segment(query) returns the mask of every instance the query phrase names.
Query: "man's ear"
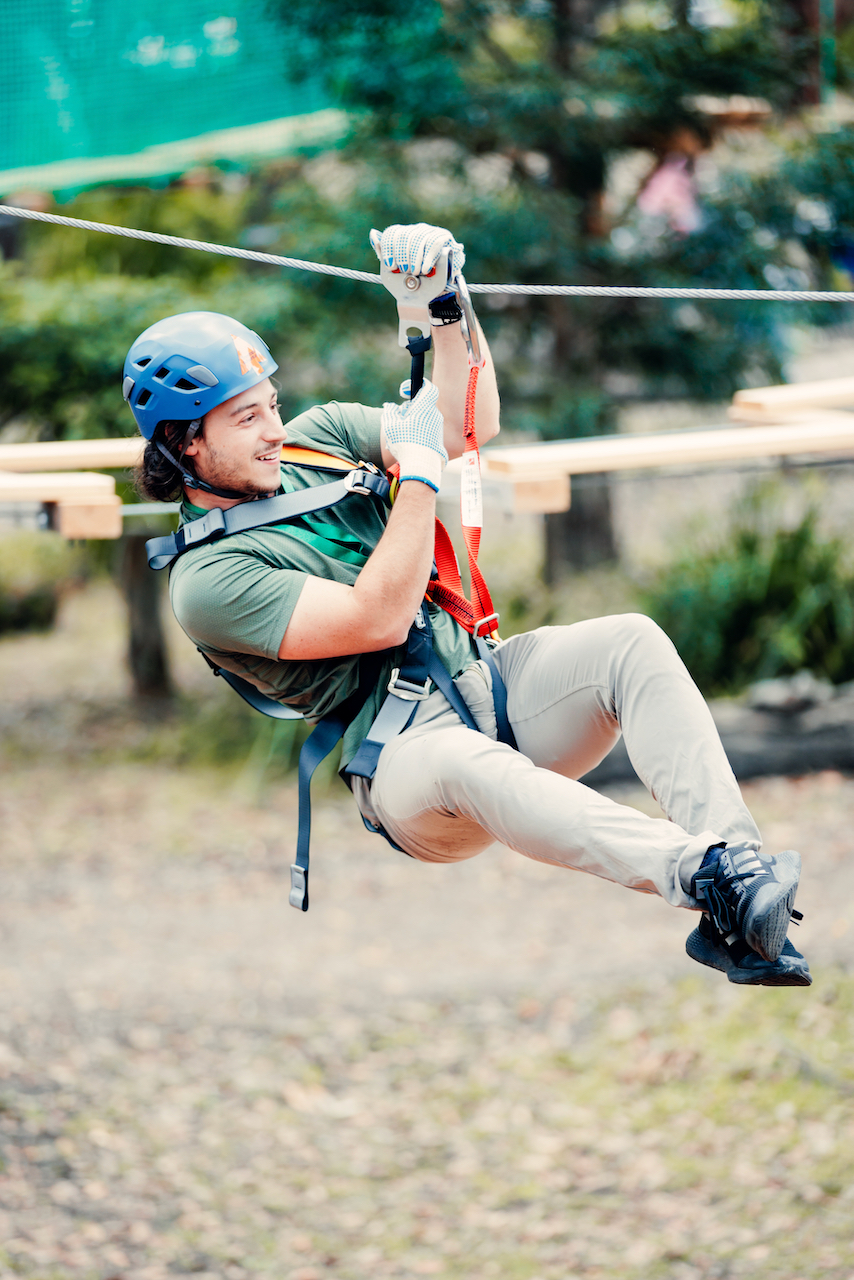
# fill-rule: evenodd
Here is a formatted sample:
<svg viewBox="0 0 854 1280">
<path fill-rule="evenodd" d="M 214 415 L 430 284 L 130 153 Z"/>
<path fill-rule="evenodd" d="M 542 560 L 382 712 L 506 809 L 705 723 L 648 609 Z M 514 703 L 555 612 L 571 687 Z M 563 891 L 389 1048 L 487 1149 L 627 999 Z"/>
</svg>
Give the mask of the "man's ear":
<svg viewBox="0 0 854 1280">
<path fill-rule="evenodd" d="M 203 436 L 204 430 L 204 419 L 191 423 L 186 432 L 180 447 L 180 458 L 197 456 L 199 452 L 199 443 Z"/>
</svg>

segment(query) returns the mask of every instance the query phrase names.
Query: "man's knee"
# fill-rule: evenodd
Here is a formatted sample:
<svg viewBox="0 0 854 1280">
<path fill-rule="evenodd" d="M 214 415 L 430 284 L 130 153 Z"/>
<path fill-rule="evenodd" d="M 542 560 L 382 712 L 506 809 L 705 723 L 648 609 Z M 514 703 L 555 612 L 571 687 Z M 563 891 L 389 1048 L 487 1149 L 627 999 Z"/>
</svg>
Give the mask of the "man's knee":
<svg viewBox="0 0 854 1280">
<path fill-rule="evenodd" d="M 674 648 L 668 636 L 654 620 L 645 614 L 637 613 L 628 613 L 615 616 L 613 620 L 624 643 L 636 645 L 654 650 L 664 648 L 671 652 Z"/>
</svg>

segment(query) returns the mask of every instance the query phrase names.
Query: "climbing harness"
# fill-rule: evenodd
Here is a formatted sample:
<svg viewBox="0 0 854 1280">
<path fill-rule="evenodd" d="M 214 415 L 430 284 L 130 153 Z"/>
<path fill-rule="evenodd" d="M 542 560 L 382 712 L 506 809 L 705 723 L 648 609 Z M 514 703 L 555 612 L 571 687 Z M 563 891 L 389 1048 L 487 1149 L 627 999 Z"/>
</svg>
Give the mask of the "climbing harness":
<svg viewBox="0 0 854 1280">
<path fill-rule="evenodd" d="M 156 570 L 171 567 L 179 557 L 194 548 L 256 528 L 288 524 L 290 533 L 300 535 L 300 527 L 290 523 L 331 507 L 356 494 L 391 504 L 393 487 L 372 463 L 353 463 L 322 452 L 286 445 L 281 452 L 284 463 L 330 472 L 346 472 L 342 478 L 297 492 L 289 492 L 223 509 L 218 507 L 180 527 L 174 534 L 149 539 L 146 544 L 149 567 Z M 347 784 L 353 776 L 373 778 L 382 747 L 409 725 L 418 707 L 434 686 L 441 691 L 469 730 L 479 729 L 447 670 L 432 647 L 432 629 L 427 609 L 422 605 L 410 630 L 402 665 L 392 671 L 387 687 L 387 695 L 366 736 L 341 776 Z M 301 749 L 298 768 L 299 815 L 296 851 L 291 870 L 290 906 L 308 911 L 311 816 L 310 787 L 314 771 L 333 749 L 373 691 L 388 651 L 363 656 L 357 690 L 341 705 L 318 722 Z M 515 748 L 515 740 L 506 712 L 506 691 L 472 606 L 463 593 L 458 565 L 448 533 L 437 519 L 436 559 L 426 598 L 451 613 L 472 636 L 478 655 L 490 668 L 499 740 Z M 302 719 L 302 713 L 263 694 L 253 683 L 221 666 L 200 650 L 216 676 L 220 676 L 257 711 L 279 720 Z M 400 849 L 380 826 L 362 818 L 370 831 L 384 836 L 395 849 Z M 477 547 L 469 548 L 470 562 L 476 569 Z M 489 602 L 490 617 L 479 621 L 498 624 Z M 486 587 L 479 570 L 480 602 Z M 310 533 L 313 542 L 321 535 Z"/>
<path fill-rule="evenodd" d="M 410 399 L 423 385 L 425 356 L 432 344 L 429 303 L 456 296 L 462 313 L 461 328 L 468 354 L 469 372 L 465 399 L 460 512 L 471 583 L 470 601 L 463 590 L 459 566 L 449 534 L 440 520 L 435 519 L 434 566 L 425 599 L 450 614 L 471 636 L 479 658 L 490 669 L 498 739 L 515 749 L 517 744 L 507 714 L 507 693 L 489 647 L 498 640 L 498 617 L 478 562 L 483 517 L 479 452 L 474 421 L 478 375 L 485 364 L 468 288 L 461 272 L 451 277 L 449 249 L 443 250 L 431 272 L 418 275 L 381 266 L 381 279 L 398 302 L 399 343 L 411 353 Z M 229 508 L 214 507 L 169 535 L 151 539 L 145 544 L 150 568 L 166 569 L 188 551 L 252 529 L 287 524 L 292 535 L 323 546 L 333 556 L 361 566 L 368 557 L 306 526 L 307 518 L 358 493 L 391 505 L 399 488 L 399 467 L 396 463 L 386 479 L 373 464 L 351 462 L 313 450 L 285 446 L 282 461 L 327 472 L 346 472 L 343 477 L 299 491 L 290 490 L 264 499 L 243 502 Z M 367 734 L 341 776 L 349 784 L 352 777 L 373 778 L 383 746 L 409 726 L 420 703 L 437 687 L 469 730 L 479 729 L 447 670 L 433 649 L 431 621 L 423 603 L 410 629 L 402 665 L 392 671 L 385 698 Z M 309 906 L 310 787 L 312 776 L 363 707 L 374 688 L 386 653 L 363 657 L 358 688 L 343 704 L 321 719 L 301 749 L 299 761 L 299 817 L 296 856 L 291 868 L 290 905 L 305 912 Z M 278 719 L 296 719 L 300 714 L 263 694 L 251 682 L 219 665 L 203 654 L 215 675 L 222 676 L 254 709 Z M 125 364 L 137 378 L 160 361 L 144 349 L 142 360 Z M 399 848 L 380 826 L 365 818 L 365 825 Z M 164 366 L 154 376 L 177 377 Z M 216 385 L 216 377 L 205 369 L 207 384 Z M 201 365 L 188 371 L 197 378 Z"/>
<path fill-rule="evenodd" d="M 479 284 L 469 284 L 470 293 L 539 296 L 637 298 L 790 302 L 853 302 L 854 294 L 846 291 L 737 289 L 585 285 Z M 241 248 L 48 213 L 0 204 L 0 215 L 47 223 L 209 253 L 375 284 L 382 282 L 379 274 Z"/>
</svg>

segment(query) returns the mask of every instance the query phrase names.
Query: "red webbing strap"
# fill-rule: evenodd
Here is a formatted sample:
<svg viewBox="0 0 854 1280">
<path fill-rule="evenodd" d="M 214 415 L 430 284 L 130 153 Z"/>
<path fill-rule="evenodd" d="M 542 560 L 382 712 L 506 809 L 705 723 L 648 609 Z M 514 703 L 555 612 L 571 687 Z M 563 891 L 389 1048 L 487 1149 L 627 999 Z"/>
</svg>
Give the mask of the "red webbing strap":
<svg viewBox="0 0 854 1280">
<path fill-rule="evenodd" d="M 427 598 L 447 612 L 468 632 L 497 637 L 497 620 L 488 587 L 477 562 L 482 528 L 482 506 L 479 455 L 475 431 L 475 401 L 479 366 L 471 366 L 465 404 L 463 466 L 461 480 L 461 524 L 467 551 L 472 590 L 472 601 L 464 595 L 458 561 L 450 537 L 443 523 L 437 518 L 435 522 L 434 554 L 438 575 L 428 586 Z M 399 475 L 399 467 L 396 463 L 387 474 L 396 480 Z M 396 496 L 397 486 L 393 484 L 392 493 Z M 483 628 L 480 623 L 492 624 Z"/>
<path fill-rule="evenodd" d="M 475 430 L 475 405 L 479 367 L 471 364 L 466 395 L 464 422 L 464 450 L 462 458 L 461 493 L 461 525 L 467 551 L 471 582 L 472 606 L 475 611 L 475 630 L 478 635 L 491 635 L 497 630 L 497 619 L 489 590 L 477 562 L 480 545 L 483 517 L 479 452 Z M 484 628 L 478 624 L 487 621 L 492 624 Z"/>
</svg>

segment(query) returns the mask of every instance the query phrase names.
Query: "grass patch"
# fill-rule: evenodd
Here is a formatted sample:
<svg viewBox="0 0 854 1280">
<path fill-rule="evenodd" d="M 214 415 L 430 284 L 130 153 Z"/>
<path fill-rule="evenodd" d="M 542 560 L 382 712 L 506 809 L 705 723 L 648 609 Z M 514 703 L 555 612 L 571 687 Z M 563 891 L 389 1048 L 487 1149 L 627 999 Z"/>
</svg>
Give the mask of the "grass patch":
<svg viewBox="0 0 854 1280">
<path fill-rule="evenodd" d="M 281 1031 L 233 1028 L 224 1038 L 186 1026 L 164 1035 L 142 1071 L 131 1048 L 112 1058 L 109 1072 L 69 1071 L 43 1114 L 22 1102 L 18 1114 L 32 1145 L 41 1125 L 70 1157 L 67 1181 L 108 1188 L 96 1208 L 68 1193 L 82 1218 L 109 1214 L 111 1197 L 130 1193 L 116 1174 L 115 1151 L 159 1223 L 156 1236 L 134 1253 L 135 1265 L 178 1265 L 192 1245 L 195 1269 L 218 1272 L 237 1249 L 248 1271 L 329 1266 L 340 1280 L 361 1280 L 366 1275 L 439 1275 L 451 1280 L 484 1280 L 488 1277 L 629 1280 L 746 1276 L 774 1280 L 847 1280 L 853 1263 L 850 1223 L 854 1201 L 854 978 L 840 972 L 821 975 L 811 992 L 743 989 L 705 980 L 631 991 L 593 1003 L 543 1005 L 538 1016 L 520 1015 L 518 1002 L 388 1005 L 356 1020 L 318 1013 Z"/>
</svg>

